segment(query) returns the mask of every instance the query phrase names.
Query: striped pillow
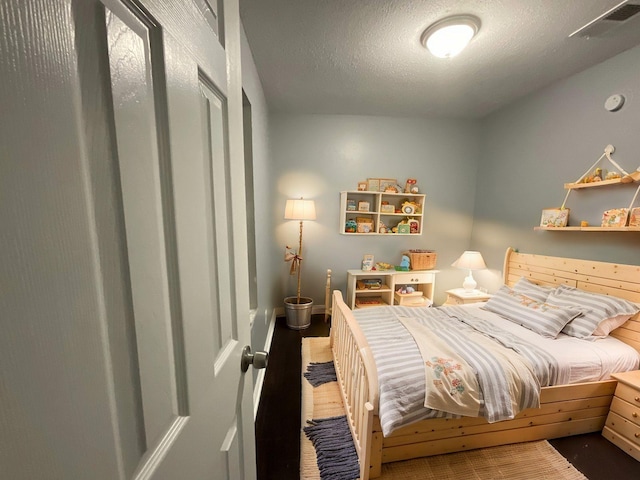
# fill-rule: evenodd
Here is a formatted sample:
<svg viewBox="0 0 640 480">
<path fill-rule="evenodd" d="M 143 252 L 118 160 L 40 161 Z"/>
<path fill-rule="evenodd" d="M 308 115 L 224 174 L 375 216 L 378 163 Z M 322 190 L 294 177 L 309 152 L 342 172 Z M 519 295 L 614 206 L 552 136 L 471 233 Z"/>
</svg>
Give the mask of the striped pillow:
<svg viewBox="0 0 640 480">
<path fill-rule="evenodd" d="M 540 285 L 534 283 L 524 277 L 520 277 L 518 281 L 514 284 L 513 289 L 515 292 L 523 294 L 537 301 L 541 302 L 545 302 L 549 294 L 554 291 L 555 287 L 547 287 Z"/>
<path fill-rule="evenodd" d="M 503 286 L 484 304 L 483 308 L 498 314 L 510 321 L 533 331 L 545 337 L 555 338 L 567 323 L 582 313 L 582 309 L 572 306 L 566 307 L 553 305 L 535 300 L 523 294 L 514 291 L 507 286 Z"/>
<path fill-rule="evenodd" d="M 574 319 L 563 328 L 562 332 L 578 338 L 585 338 L 590 337 L 601 323 L 609 319 L 623 315 L 631 316 L 640 311 L 639 307 L 630 301 L 612 296 L 588 292 L 572 287 L 561 285 L 546 298 L 548 303 L 564 307 L 582 307 L 584 311 L 583 315 Z"/>
</svg>

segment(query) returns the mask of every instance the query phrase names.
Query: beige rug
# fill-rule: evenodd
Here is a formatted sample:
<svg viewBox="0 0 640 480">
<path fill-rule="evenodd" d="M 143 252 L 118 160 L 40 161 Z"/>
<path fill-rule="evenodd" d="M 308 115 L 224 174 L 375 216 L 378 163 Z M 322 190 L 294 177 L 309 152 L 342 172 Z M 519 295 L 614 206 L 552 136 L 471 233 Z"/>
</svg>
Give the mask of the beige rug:
<svg viewBox="0 0 640 480">
<path fill-rule="evenodd" d="M 588 480 L 585 476 L 576 469 L 546 441 L 537 441 L 422 458 L 413 460 L 383 464 L 381 480 Z M 302 427 L 310 418 L 322 418 L 344 414 L 339 388 L 336 381 L 314 388 L 302 376 Z M 328 337 L 302 338 L 302 373 L 306 371 L 309 362 L 325 362 L 332 359 Z M 300 472 L 302 480 L 320 480 L 320 475 L 317 466 L 314 447 L 301 431 L 301 461 Z"/>
</svg>

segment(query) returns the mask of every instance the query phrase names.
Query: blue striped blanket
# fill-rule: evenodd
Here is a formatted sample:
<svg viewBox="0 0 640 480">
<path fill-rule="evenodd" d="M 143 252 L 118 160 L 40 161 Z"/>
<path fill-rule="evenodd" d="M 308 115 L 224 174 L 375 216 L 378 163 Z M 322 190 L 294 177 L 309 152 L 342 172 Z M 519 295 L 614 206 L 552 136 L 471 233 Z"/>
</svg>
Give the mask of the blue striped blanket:
<svg viewBox="0 0 640 480">
<path fill-rule="evenodd" d="M 559 371 L 557 361 L 543 349 L 512 334 L 501 330 L 486 320 L 472 316 L 465 307 L 423 308 L 387 306 L 358 309 L 353 312 L 371 348 L 378 372 L 380 395 L 379 415 L 385 437 L 398 428 L 426 418 L 443 418 L 460 417 L 455 412 L 464 412 L 464 404 L 441 409 L 428 408 L 430 400 L 426 380 L 438 361 L 442 362 L 442 350 L 455 349 L 457 364 L 467 364 L 471 372 L 475 373 L 477 406 L 468 406 L 490 422 L 512 419 L 520 410 L 539 406 L 539 387 L 557 384 Z M 420 332 L 417 342 L 410 330 Z M 459 388 L 459 381 L 444 389 Z M 513 363 L 520 363 L 516 370 L 517 374 L 513 373 Z M 430 382 L 431 390 L 438 383 Z M 429 338 L 435 339 L 430 347 Z M 514 362 L 515 353 L 520 358 Z M 513 385 L 514 379 L 521 383 Z M 409 330 L 403 323 L 410 324 Z"/>
</svg>

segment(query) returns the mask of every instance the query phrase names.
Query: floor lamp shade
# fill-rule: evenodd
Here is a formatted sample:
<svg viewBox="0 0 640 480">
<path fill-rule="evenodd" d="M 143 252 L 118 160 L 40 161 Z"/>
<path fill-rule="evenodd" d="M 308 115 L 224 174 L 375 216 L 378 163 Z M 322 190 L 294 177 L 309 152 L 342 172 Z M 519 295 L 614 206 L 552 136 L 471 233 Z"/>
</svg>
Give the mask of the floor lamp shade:
<svg viewBox="0 0 640 480">
<path fill-rule="evenodd" d="M 315 204 L 313 200 L 295 199 L 289 199 L 286 201 L 284 218 L 291 220 L 316 220 L 316 215 Z"/>
<path fill-rule="evenodd" d="M 476 288 L 477 284 L 472 274 L 472 270 L 479 270 L 486 269 L 486 265 L 480 252 L 476 251 L 466 251 L 451 265 L 454 267 L 468 270 L 469 272 L 468 276 L 464 279 L 463 288 L 467 291 L 471 291 Z"/>
</svg>

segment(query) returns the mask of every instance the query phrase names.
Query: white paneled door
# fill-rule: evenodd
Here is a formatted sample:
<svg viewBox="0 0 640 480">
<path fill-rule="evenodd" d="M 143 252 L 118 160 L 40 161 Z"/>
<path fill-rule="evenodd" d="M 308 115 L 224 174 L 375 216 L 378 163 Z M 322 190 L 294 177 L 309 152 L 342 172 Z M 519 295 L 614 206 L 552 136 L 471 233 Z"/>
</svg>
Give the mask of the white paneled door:
<svg viewBox="0 0 640 480">
<path fill-rule="evenodd" d="M 252 479 L 256 476 L 251 376 L 241 369 L 242 353 L 250 338 L 247 251 L 243 184 L 240 54 L 240 26 L 237 1 L 12 0 L 1 2 L 0 62 L 2 113 L 1 217 L 0 320 L 3 333 L 0 343 L 0 477 L 15 479 L 194 479 Z"/>
</svg>

